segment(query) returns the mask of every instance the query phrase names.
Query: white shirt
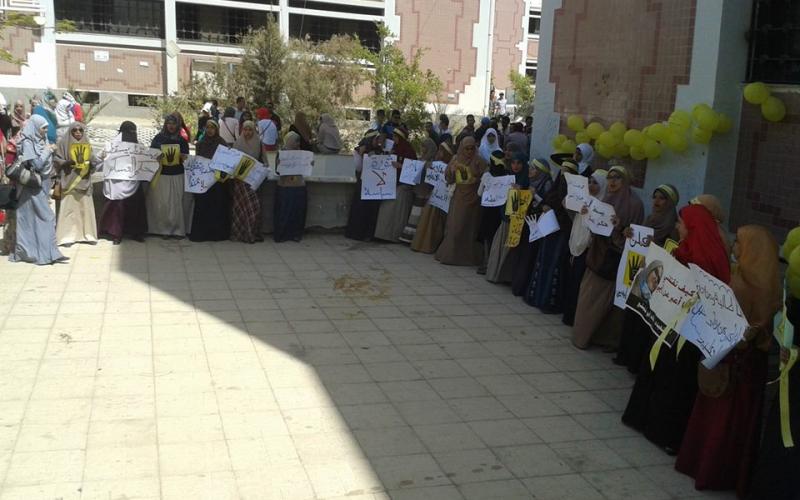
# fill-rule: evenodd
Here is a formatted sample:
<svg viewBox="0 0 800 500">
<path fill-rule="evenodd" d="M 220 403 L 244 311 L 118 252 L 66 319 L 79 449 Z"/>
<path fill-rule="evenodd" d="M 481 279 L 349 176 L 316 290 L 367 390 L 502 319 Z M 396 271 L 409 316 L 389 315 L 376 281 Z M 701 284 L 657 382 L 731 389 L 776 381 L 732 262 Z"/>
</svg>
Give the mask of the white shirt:
<svg viewBox="0 0 800 500">
<path fill-rule="evenodd" d="M 265 119 L 258 122 L 257 127 L 262 144 L 269 146 L 274 146 L 277 144 L 278 136 L 278 131 L 274 122 L 269 119 Z"/>
<path fill-rule="evenodd" d="M 504 98 L 502 99 L 498 99 L 497 101 L 497 105 L 499 110 L 499 114 L 504 115 L 506 114 L 507 110 L 507 100 L 508 99 Z"/>
<path fill-rule="evenodd" d="M 219 135 L 226 143 L 231 144 L 235 142 L 239 135 L 238 128 L 238 121 L 234 118 L 222 118 L 219 123 Z"/>
</svg>

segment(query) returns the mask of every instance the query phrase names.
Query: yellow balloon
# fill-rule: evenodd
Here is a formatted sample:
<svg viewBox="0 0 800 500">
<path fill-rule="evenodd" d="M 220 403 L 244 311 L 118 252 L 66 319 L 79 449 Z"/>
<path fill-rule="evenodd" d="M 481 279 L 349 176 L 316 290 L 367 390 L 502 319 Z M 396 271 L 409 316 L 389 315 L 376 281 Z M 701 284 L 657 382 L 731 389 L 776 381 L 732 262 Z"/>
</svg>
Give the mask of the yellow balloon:
<svg viewBox="0 0 800 500">
<path fill-rule="evenodd" d="M 728 132 L 732 127 L 732 120 L 728 116 L 723 113 L 718 113 L 719 120 L 716 128 L 714 131 L 718 133 L 722 133 L 723 134 Z"/>
<path fill-rule="evenodd" d="M 591 138 L 590 137 L 586 131 L 581 131 L 576 133 L 575 138 L 575 142 L 578 144 L 586 143 L 590 143 L 591 142 Z"/>
<path fill-rule="evenodd" d="M 567 120 L 567 127 L 571 130 L 575 132 L 579 132 L 585 129 L 585 124 L 584 120 L 581 116 L 577 115 L 570 115 Z"/>
<path fill-rule="evenodd" d="M 665 142 L 668 147 L 673 151 L 677 153 L 682 153 L 688 149 L 688 142 L 685 135 L 678 133 L 674 130 L 670 130 L 665 138 Z"/>
<path fill-rule="evenodd" d="M 620 141 L 613 133 L 609 131 L 604 131 L 606 132 L 601 133 L 597 140 L 598 144 L 604 145 L 609 148 L 613 148 Z"/>
<path fill-rule="evenodd" d="M 562 144 L 568 139 L 566 135 L 560 134 L 554 138 L 552 142 L 552 146 L 556 149 L 559 149 Z"/>
<path fill-rule="evenodd" d="M 696 119 L 699 127 L 705 129 L 709 131 L 713 131 L 717 127 L 719 123 L 719 118 L 716 113 L 711 108 L 705 107 L 699 110 Z"/>
<path fill-rule="evenodd" d="M 711 130 L 704 129 L 704 128 L 697 127 L 692 130 L 692 139 L 695 143 L 700 144 L 708 144 L 712 138 L 712 134 Z"/>
<path fill-rule="evenodd" d="M 614 148 L 614 156 L 621 158 L 624 158 L 630 156 L 630 147 L 626 145 L 622 142 L 618 142 Z"/>
<path fill-rule="evenodd" d="M 559 149 L 561 153 L 574 153 L 576 149 L 577 146 L 574 140 L 566 139 L 561 145 Z"/>
<path fill-rule="evenodd" d="M 708 104 L 702 103 L 700 103 L 693 106 L 692 111 L 692 117 L 694 120 L 698 120 L 699 116 L 703 110 L 708 110 L 712 109 Z"/>
<path fill-rule="evenodd" d="M 789 274 L 787 278 L 789 290 L 790 295 L 795 298 L 800 298 L 800 278 L 795 275 Z"/>
<path fill-rule="evenodd" d="M 635 129 L 631 129 L 626 131 L 623 137 L 624 144 L 630 147 L 639 147 L 643 144 L 645 139 L 645 135 L 640 131 Z"/>
<path fill-rule="evenodd" d="M 673 125 L 682 129 L 687 129 L 691 126 L 692 117 L 687 111 L 683 110 L 675 110 L 670 116 L 668 122 Z"/>
<path fill-rule="evenodd" d="M 605 144 L 600 144 L 597 149 L 598 153 L 603 157 L 607 159 L 613 158 L 614 154 L 614 148 L 610 147 Z"/>
<path fill-rule="evenodd" d="M 662 153 L 662 149 L 659 143 L 652 139 L 647 139 L 644 144 L 643 149 L 645 156 L 649 159 L 656 159 L 660 157 Z"/>
<path fill-rule="evenodd" d="M 763 117 L 769 121 L 776 122 L 782 121 L 786 114 L 786 109 L 784 103 L 776 97 L 770 96 L 762 103 L 761 108 Z"/>
<path fill-rule="evenodd" d="M 645 152 L 642 147 L 638 146 L 632 146 L 630 149 L 630 155 L 632 159 L 639 161 L 644 160 L 647 156 Z"/>
<path fill-rule="evenodd" d="M 667 127 L 661 123 L 655 123 L 649 126 L 647 134 L 650 139 L 657 141 L 663 141 L 665 137 L 667 131 Z"/>
<path fill-rule="evenodd" d="M 604 127 L 600 123 L 592 122 L 587 126 L 586 130 L 589 135 L 592 139 L 598 139 L 601 134 L 605 131 Z"/>
<path fill-rule="evenodd" d="M 620 122 L 614 122 L 609 128 L 609 130 L 612 134 L 620 139 L 622 139 L 627 130 L 627 128 L 624 123 Z"/>
<path fill-rule="evenodd" d="M 761 105 L 770 97 L 771 93 L 769 88 L 763 82 L 754 82 L 745 86 L 744 91 L 744 96 L 746 101 L 751 104 Z"/>
<path fill-rule="evenodd" d="M 786 239 L 782 247 L 782 254 L 784 258 L 788 260 L 788 258 L 792 253 L 794 249 L 800 246 L 800 225 L 790 231 L 787 235 Z"/>
<path fill-rule="evenodd" d="M 792 252 L 787 260 L 789 264 L 789 271 L 793 274 L 800 275 L 800 247 L 796 247 Z"/>
</svg>

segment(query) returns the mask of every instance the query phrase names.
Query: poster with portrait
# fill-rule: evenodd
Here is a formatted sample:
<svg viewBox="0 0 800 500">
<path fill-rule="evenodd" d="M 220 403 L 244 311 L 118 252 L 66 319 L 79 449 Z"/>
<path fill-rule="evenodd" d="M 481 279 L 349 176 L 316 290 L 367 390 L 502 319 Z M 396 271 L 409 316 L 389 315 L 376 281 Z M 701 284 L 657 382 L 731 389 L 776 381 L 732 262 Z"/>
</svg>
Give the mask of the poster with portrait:
<svg viewBox="0 0 800 500">
<path fill-rule="evenodd" d="M 639 270 L 643 267 L 648 250 L 650 240 L 654 234 L 654 230 L 648 227 L 631 224 L 632 236 L 626 240 L 618 269 L 616 281 L 616 286 L 614 298 L 614 305 L 625 310 L 627 297 L 634 279 Z"/>
<path fill-rule="evenodd" d="M 361 200 L 381 200 L 396 199 L 396 194 L 397 173 L 394 164 L 396 156 L 392 155 L 372 155 L 364 158 L 364 163 L 361 178 Z"/>
</svg>

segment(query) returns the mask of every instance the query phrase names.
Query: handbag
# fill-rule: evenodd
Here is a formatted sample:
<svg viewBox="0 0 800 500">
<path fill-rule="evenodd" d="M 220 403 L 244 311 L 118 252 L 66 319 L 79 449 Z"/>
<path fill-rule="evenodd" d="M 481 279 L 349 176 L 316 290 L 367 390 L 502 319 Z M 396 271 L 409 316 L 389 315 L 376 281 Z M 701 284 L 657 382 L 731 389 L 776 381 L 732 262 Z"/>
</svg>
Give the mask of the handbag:
<svg viewBox="0 0 800 500">
<path fill-rule="evenodd" d="M 63 196 L 62 188 L 61 183 L 59 179 L 57 179 L 54 183 L 53 189 L 51 194 L 51 198 L 54 200 L 61 200 Z"/>
<path fill-rule="evenodd" d="M 33 188 L 38 188 L 42 186 L 41 175 L 32 169 L 28 160 L 24 161 L 17 160 L 10 166 L 9 166 L 6 172 L 7 177 L 21 185 Z"/>
</svg>

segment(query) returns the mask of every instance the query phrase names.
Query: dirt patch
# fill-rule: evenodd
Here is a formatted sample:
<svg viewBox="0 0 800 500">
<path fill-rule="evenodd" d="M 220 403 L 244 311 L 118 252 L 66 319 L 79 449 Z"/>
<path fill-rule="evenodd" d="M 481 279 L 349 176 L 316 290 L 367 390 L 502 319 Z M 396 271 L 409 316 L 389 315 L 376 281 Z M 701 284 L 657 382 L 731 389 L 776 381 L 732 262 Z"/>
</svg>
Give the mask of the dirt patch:
<svg viewBox="0 0 800 500">
<path fill-rule="evenodd" d="M 347 274 L 341 276 L 334 281 L 333 288 L 347 296 L 354 297 L 363 297 L 375 300 L 385 299 L 389 297 L 390 287 L 388 284 L 391 278 L 391 274 L 384 270 L 376 282 L 368 278 L 357 277 Z"/>
</svg>

